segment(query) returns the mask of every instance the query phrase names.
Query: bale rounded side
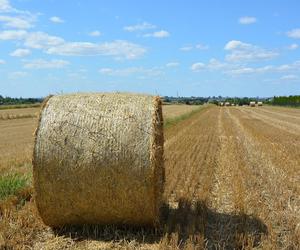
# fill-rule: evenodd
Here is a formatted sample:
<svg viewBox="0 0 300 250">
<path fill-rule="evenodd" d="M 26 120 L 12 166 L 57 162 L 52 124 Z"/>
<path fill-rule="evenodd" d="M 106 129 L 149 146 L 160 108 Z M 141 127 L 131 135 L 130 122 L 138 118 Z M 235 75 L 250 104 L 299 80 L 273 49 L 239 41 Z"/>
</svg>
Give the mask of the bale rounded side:
<svg viewBox="0 0 300 250">
<path fill-rule="evenodd" d="M 164 180 L 163 147 L 163 123 L 160 99 L 152 96 L 120 93 L 96 93 L 92 94 L 77 94 L 53 96 L 45 102 L 41 111 L 39 124 L 36 134 L 33 159 L 33 172 L 36 204 L 40 215 L 45 224 L 56 227 L 74 224 L 121 224 L 144 225 L 157 225 L 159 217 L 159 209 L 161 205 Z"/>
</svg>

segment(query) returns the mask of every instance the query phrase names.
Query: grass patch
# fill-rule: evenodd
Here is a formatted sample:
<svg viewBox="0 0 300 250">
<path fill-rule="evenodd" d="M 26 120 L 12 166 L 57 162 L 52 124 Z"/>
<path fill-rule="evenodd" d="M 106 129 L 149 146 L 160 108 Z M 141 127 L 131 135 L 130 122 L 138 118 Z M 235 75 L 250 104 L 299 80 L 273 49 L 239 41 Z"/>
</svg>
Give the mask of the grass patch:
<svg viewBox="0 0 300 250">
<path fill-rule="evenodd" d="M 1 176 L 0 179 L 0 200 L 3 200 L 12 195 L 16 195 L 23 189 L 28 186 L 28 177 L 19 175 L 20 174 L 6 174 L 8 175 Z"/>
<path fill-rule="evenodd" d="M 176 117 L 165 119 L 164 124 L 164 128 L 167 128 L 172 126 L 190 117 L 196 113 L 197 113 L 205 107 L 201 106 L 200 107 L 184 114 Z"/>
</svg>

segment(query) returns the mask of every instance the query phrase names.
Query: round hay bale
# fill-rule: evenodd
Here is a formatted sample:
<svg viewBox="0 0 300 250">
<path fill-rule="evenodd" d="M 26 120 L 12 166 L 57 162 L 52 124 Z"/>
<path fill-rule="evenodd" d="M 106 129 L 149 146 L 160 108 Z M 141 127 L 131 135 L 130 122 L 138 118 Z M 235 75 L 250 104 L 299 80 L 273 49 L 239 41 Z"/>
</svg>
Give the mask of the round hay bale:
<svg viewBox="0 0 300 250">
<path fill-rule="evenodd" d="M 255 107 L 256 103 L 255 101 L 251 101 L 249 105 L 251 106 L 249 107 Z"/>
<path fill-rule="evenodd" d="M 74 94 L 53 96 L 46 100 L 41 111 L 39 125 L 36 132 L 33 161 L 33 172 L 36 204 L 40 215 L 45 224 L 55 227 L 67 225 L 90 224 L 120 224 L 143 225 L 157 225 L 159 218 L 159 210 L 161 205 L 164 182 L 163 142 L 163 122 L 160 98 L 151 96 L 122 93 L 94 93 L 92 94 Z"/>
</svg>

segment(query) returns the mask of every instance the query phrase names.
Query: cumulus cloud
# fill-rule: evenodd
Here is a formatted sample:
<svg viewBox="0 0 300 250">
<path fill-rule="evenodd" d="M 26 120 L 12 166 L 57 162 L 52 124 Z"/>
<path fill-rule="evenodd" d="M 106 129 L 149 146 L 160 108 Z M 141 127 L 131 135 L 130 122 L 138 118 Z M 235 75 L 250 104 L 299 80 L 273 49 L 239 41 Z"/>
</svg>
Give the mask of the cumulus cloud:
<svg viewBox="0 0 300 250">
<path fill-rule="evenodd" d="M 230 51 L 230 54 L 226 55 L 226 60 L 229 61 L 233 62 L 246 61 L 252 61 L 269 60 L 279 55 L 278 53 L 273 51 L 269 51 L 254 45 L 235 40 L 231 40 L 233 41 L 229 41 L 225 46 L 224 49 Z"/>
<path fill-rule="evenodd" d="M 289 45 L 287 48 L 290 50 L 294 50 L 298 48 L 299 46 L 299 45 L 294 43 L 294 44 Z"/>
<path fill-rule="evenodd" d="M 9 73 L 9 78 L 14 79 L 22 78 L 27 76 L 28 74 L 27 72 L 21 71 L 17 71 Z"/>
<path fill-rule="evenodd" d="M 291 75 L 285 75 L 280 78 L 280 80 L 284 80 L 291 81 L 297 80 L 300 78 L 298 76 L 290 74 Z"/>
<path fill-rule="evenodd" d="M 204 44 L 199 44 L 201 43 L 194 45 L 187 45 L 180 48 L 181 51 L 185 51 L 186 52 L 190 51 L 194 49 L 202 50 L 206 50 L 209 49 L 209 46 Z"/>
<path fill-rule="evenodd" d="M 31 51 L 27 49 L 17 49 L 11 53 L 10 52 L 10 56 L 17 57 L 24 57 L 31 54 Z"/>
<path fill-rule="evenodd" d="M 43 32 L 28 32 L 24 30 L 7 30 L 0 33 L 0 40 L 23 40 L 24 46 L 29 48 L 36 49 L 40 49 L 49 54 L 69 56 L 111 56 L 117 59 L 135 59 L 142 56 L 146 53 L 146 49 L 140 45 L 123 40 L 118 40 L 110 42 L 99 43 L 81 42 L 66 42 L 62 37 L 52 36 Z"/>
<path fill-rule="evenodd" d="M 270 72 L 276 70 L 274 67 L 269 65 L 269 66 L 260 67 L 256 68 L 250 67 L 242 67 L 226 71 L 225 73 L 231 75 L 240 75 L 251 74 L 255 74 L 260 73 L 258 74 Z"/>
<path fill-rule="evenodd" d="M 50 21 L 54 23 L 64 23 L 64 20 L 59 17 L 55 16 L 52 17 L 48 19 L 50 20 Z"/>
<path fill-rule="evenodd" d="M 52 46 L 56 46 L 61 44 L 65 42 L 62 38 L 56 36 L 52 36 L 46 33 L 42 32 L 30 32 L 23 30 L 7 30 L 0 32 L 0 40 L 23 40 L 24 42 L 24 46 L 31 48 L 38 49 L 48 48 Z"/>
<path fill-rule="evenodd" d="M 8 0 L 0 0 L 0 13 L 3 15 L 0 15 L 0 22 L 4 28 L 5 28 L 28 29 L 33 27 L 35 25 L 33 25 L 37 18 L 37 15 L 27 11 L 20 10 L 13 8 Z"/>
<path fill-rule="evenodd" d="M 202 70 L 206 69 L 206 65 L 205 64 L 201 62 L 197 62 L 197 63 L 192 64 L 191 69 L 192 71 L 197 72 L 201 71 Z"/>
<path fill-rule="evenodd" d="M 24 45 L 27 47 L 37 49 L 43 49 L 48 48 L 53 46 L 57 46 L 64 43 L 65 42 L 64 39 L 61 38 L 56 36 L 52 36 L 46 33 L 42 32 L 31 32 L 26 35 Z"/>
<path fill-rule="evenodd" d="M 70 64 L 68 61 L 62 60 L 54 60 L 56 59 L 51 60 L 39 59 L 35 59 L 37 60 L 25 61 L 24 66 L 24 68 L 31 69 L 58 69 L 63 68 L 69 65 Z"/>
<path fill-rule="evenodd" d="M 22 16 L 17 17 L 7 16 L 1 15 L 0 18 L 0 22 L 2 22 L 4 23 L 4 27 L 22 29 L 28 29 L 33 27 L 33 22 L 34 22 L 33 18 L 29 17 L 20 17 Z"/>
<path fill-rule="evenodd" d="M 250 67 L 236 66 L 236 68 L 227 70 L 227 71 L 223 72 L 230 75 L 235 75 L 254 74 L 274 73 L 291 72 L 300 72 L 300 61 L 295 61 L 295 62 L 288 64 L 279 65 L 275 66 L 273 65 L 269 65 L 261 67 Z"/>
<path fill-rule="evenodd" d="M 13 9 L 8 0 L 0 0 L 0 12 L 9 12 L 13 10 Z"/>
<path fill-rule="evenodd" d="M 2 65 L 6 63 L 5 60 L 0 59 L 0 65 Z"/>
<path fill-rule="evenodd" d="M 144 76 L 158 76 L 163 74 L 163 72 L 158 68 L 151 68 L 149 69 L 141 67 L 128 67 L 130 68 L 119 69 L 107 68 L 103 68 L 99 69 L 99 73 L 103 75 L 114 76 L 122 76 L 122 77 L 134 75 L 138 75 L 140 74 Z"/>
<path fill-rule="evenodd" d="M 237 40 L 233 40 L 229 41 L 225 46 L 224 49 L 227 50 L 243 49 L 247 49 L 252 47 L 252 45 L 247 43 L 242 42 Z"/>
<path fill-rule="evenodd" d="M 28 31 L 20 30 L 6 30 L 1 32 L 0 33 L 0 40 L 20 40 L 25 39 L 28 33 L 26 32 Z"/>
<path fill-rule="evenodd" d="M 294 29 L 292 30 L 287 32 L 287 36 L 291 38 L 300 39 L 300 29 Z"/>
<path fill-rule="evenodd" d="M 180 64 L 177 62 L 170 62 L 166 64 L 166 67 L 170 68 L 174 67 L 178 67 Z"/>
<path fill-rule="evenodd" d="M 250 75 L 260 74 L 273 73 L 287 73 L 287 75 L 298 74 L 300 73 L 300 60 L 293 62 L 289 64 L 275 65 L 269 65 L 258 67 L 253 67 L 243 63 L 244 64 L 233 62 L 222 62 L 212 57 L 207 63 L 202 62 L 198 62 L 191 65 L 190 69 L 194 72 L 200 72 L 204 71 L 207 72 L 211 71 L 212 72 L 219 72 L 224 74 L 233 76 Z"/>
<path fill-rule="evenodd" d="M 195 63 L 191 66 L 191 70 L 195 72 L 197 72 L 205 70 L 213 71 L 216 70 L 224 70 L 224 69 L 232 67 L 232 66 L 226 63 L 223 63 L 218 60 L 214 58 L 211 58 L 207 64 L 201 62 L 197 63 Z"/>
<path fill-rule="evenodd" d="M 142 31 L 151 29 L 155 29 L 156 27 L 156 26 L 147 22 L 144 22 L 142 23 L 130 26 L 125 26 L 123 29 L 126 31 L 131 32 Z"/>
<path fill-rule="evenodd" d="M 89 36 L 96 37 L 101 36 L 101 32 L 97 30 L 91 32 L 90 31 Z"/>
<path fill-rule="evenodd" d="M 205 50 L 209 49 L 209 46 L 204 44 L 196 44 L 195 48 L 201 50 Z"/>
<path fill-rule="evenodd" d="M 148 37 L 161 38 L 165 38 L 170 36 L 170 33 L 169 32 L 164 30 L 159 30 L 161 31 L 157 31 L 152 33 L 145 34 L 144 37 Z"/>
<path fill-rule="evenodd" d="M 117 59 L 135 59 L 143 55 L 146 51 L 146 49 L 137 44 L 132 43 L 127 41 L 120 40 L 116 40 L 116 41 L 97 44 L 88 42 L 75 42 L 63 43 L 62 45 L 54 46 L 46 50 L 47 54 L 52 54 L 70 56 L 94 56 L 99 55 L 108 56 L 112 56 Z"/>
<path fill-rule="evenodd" d="M 183 46 L 185 47 L 181 47 L 180 50 L 185 51 L 191 51 L 193 48 L 193 46 Z"/>
<path fill-rule="evenodd" d="M 245 16 L 240 18 L 239 19 L 239 23 L 245 25 L 247 25 L 252 24 L 257 22 L 257 19 L 255 17 Z"/>
</svg>

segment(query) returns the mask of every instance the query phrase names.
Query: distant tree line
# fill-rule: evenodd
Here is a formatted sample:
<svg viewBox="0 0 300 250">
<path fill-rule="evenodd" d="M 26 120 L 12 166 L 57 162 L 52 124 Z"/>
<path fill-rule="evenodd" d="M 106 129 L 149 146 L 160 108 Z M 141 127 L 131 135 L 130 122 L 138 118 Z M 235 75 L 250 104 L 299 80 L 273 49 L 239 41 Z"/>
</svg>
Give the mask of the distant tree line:
<svg viewBox="0 0 300 250">
<path fill-rule="evenodd" d="M 32 104 L 42 102 L 43 99 L 41 98 L 25 98 L 19 97 L 21 98 L 4 97 L 1 94 L 0 97 L 0 105 L 11 105 L 28 104 Z"/>
<path fill-rule="evenodd" d="M 289 106 L 300 107 L 300 95 L 296 95 L 294 96 L 276 96 L 269 101 L 269 103 L 273 105 L 284 106 Z"/>
<path fill-rule="evenodd" d="M 220 96 L 200 97 L 172 97 L 166 96 L 162 98 L 165 103 L 178 103 L 194 105 L 201 105 L 205 103 L 210 103 L 218 105 L 221 102 L 228 102 L 231 104 L 240 105 L 238 106 L 247 105 L 252 101 L 258 102 L 259 101 L 266 102 L 269 98 L 249 97 L 224 97 Z"/>
<path fill-rule="evenodd" d="M 162 99 L 163 99 L 163 102 L 168 103 L 176 103 L 180 104 L 195 105 L 201 105 L 205 103 L 209 102 L 209 97 L 175 97 L 164 96 Z"/>
<path fill-rule="evenodd" d="M 252 101 L 258 102 L 259 101 L 265 101 L 265 99 L 250 97 L 243 97 L 241 98 L 236 97 L 232 98 L 225 98 L 225 100 L 223 101 L 240 106 L 245 105 L 250 105 L 248 104 Z"/>
</svg>

